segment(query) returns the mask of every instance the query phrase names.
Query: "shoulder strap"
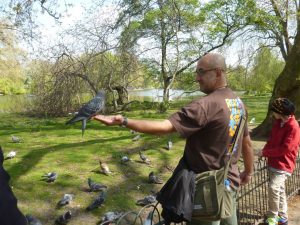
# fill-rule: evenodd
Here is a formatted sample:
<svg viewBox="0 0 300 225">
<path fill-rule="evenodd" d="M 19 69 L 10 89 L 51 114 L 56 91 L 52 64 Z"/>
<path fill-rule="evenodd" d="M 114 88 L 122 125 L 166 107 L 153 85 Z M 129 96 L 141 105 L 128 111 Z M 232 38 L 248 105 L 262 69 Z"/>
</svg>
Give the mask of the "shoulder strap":
<svg viewBox="0 0 300 225">
<path fill-rule="evenodd" d="M 224 172 L 225 174 L 225 179 L 226 179 L 230 163 L 232 158 L 233 152 L 233 150 L 235 147 L 237 140 L 239 140 L 240 136 L 241 136 L 246 119 L 244 115 L 242 115 L 238 126 L 234 136 L 232 139 L 232 140 L 231 144 L 229 148 L 230 152 L 229 160 L 227 161 Z"/>
</svg>

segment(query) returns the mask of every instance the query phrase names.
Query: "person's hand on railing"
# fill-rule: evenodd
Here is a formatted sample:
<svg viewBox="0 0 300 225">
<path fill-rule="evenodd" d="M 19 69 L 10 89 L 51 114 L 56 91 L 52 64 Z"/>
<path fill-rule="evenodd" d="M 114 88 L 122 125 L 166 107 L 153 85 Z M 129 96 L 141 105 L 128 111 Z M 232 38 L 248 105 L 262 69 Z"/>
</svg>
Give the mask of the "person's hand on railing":
<svg viewBox="0 0 300 225">
<path fill-rule="evenodd" d="M 261 159 L 263 157 L 263 153 L 262 150 L 259 150 L 257 153 L 258 158 Z"/>
<path fill-rule="evenodd" d="M 250 182 L 251 179 L 253 174 L 246 171 L 244 171 L 240 173 L 241 185 L 245 185 Z"/>
</svg>

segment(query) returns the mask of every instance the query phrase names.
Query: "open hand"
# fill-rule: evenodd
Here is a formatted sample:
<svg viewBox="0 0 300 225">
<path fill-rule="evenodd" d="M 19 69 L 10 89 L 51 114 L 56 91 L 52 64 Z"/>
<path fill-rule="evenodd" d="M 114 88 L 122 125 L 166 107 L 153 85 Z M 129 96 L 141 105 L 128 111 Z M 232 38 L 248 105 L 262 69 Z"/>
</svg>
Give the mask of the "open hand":
<svg viewBox="0 0 300 225">
<path fill-rule="evenodd" d="M 108 116 L 100 115 L 96 115 L 91 118 L 94 119 L 103 123 L 104 124 L 109 126 L 114 125 L 121 125 L 124 120 L 124 117 L 122 115 Z"/>
</svg>

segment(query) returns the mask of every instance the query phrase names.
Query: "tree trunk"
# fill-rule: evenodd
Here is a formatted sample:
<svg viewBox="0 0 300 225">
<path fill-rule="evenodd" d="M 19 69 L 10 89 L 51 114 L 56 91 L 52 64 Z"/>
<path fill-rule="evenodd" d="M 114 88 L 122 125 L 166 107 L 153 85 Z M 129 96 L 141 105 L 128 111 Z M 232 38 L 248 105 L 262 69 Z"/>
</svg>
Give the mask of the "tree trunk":
<svg viewBox="0 0 300 225">
<path fill-rule="evenodd" d="M 296 111 L 295 115 L 299 120 L 300 116 L 300 65 L 299 61 L 300 55 L 300 29 L 298 26 L 298 31 L 295 40 L 294 44 L 289 55 L 288 56 L 285 67 L 277 79 L 275 84 L 271 98 L 269 102 L 269 107 L 273 100 L 279 97 L 285 97 L 289 99 L 294 103 L 296 107 Z M 252 135 L 258 137 L 263 137 L 268 136 L 271 128 L 272 122 L 270 115 L 272 114 L 269 109 L 267 115 L 262 123 L 258 127 L 253 130 Z"/>
</svg>

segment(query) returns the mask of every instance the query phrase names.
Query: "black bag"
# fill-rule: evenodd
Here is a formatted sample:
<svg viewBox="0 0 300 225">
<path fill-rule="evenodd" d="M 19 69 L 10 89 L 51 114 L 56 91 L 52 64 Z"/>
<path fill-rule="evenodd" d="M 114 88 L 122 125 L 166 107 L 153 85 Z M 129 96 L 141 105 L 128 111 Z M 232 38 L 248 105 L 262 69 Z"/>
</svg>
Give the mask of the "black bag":
<svg viewBox="0 0 300 225">
<path fill-rule="evenodd" d="M 211 221 L 215 221 L 227 218 L 231 216 L 233 212 L 234 208 L 234 204 L 232 195 L 231 191 L 230 182 L 226 184 L 228 172 L 232 154 L 228 157 L 230 157 L 225 166 L 218 170 L 207 171 L 196 175 L 195 186 L 194 207 L 192 216 L 196 219 Z M 245 122 L 245 118 L 246 117 L 242 116 L 238 127 L 232 140 L 229 148 L 231 153 L 234 148 L 236 142 L 239 138 L 243 127 Z"/>
</svg>

